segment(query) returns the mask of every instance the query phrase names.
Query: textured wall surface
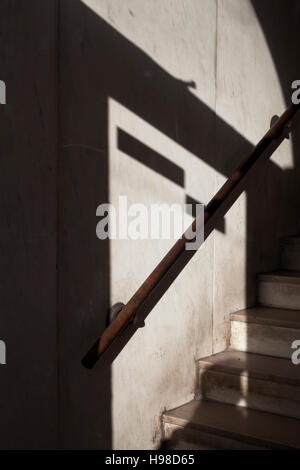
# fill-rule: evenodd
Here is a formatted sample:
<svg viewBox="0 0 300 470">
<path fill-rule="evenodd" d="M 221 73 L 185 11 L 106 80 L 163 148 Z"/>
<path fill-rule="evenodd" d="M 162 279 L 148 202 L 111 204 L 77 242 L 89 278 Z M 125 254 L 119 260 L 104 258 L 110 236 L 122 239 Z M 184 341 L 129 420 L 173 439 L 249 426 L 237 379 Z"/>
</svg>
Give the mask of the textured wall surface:
<svg viewBox="0 0 300 470">
<path fill-rule="evenodd" d="M 288 9 L 282 0 L 112 0 L 2 1 L 0 8 L 0 71 L 7 87 L 7 105 L 0 106 L 1 126 L 1 232 L 1 311 L 0 338 L 7 341 L 7 364 L 0 369 L 1 420 L 5 422 L 5 431 L 0 431 L 0 447 L 150 449 L 158 447 L 161 439 L 161 413 L 194 398 L 196 379 L 195 360 L 228 347 L 228 314 L 256 302 L 255 273 L 276 268 L 279 237 L 299 231 L 297 186 L 299 179 L 299 131 L 282 144 L 264 171 L 243 194 L 146 319 L 145 323 L 123 347 L 113 363 L 109 355 L 91 371 L 82 368 L 80 360 L 106 325 L 108 308 L 117 301 L 126 302 L 170 247 L 173 240 L 99 240 L 96 236 L 96 208 L 102 203 L 118 204 L 119 196 L 126 195 L 129 203 L 183 203 L 189 198 L 206 204 L 241 160 L 267 131 L 272 115 L 282 113 L 289 103 L 291 82 L 300 76 L 295 45 L 299 14 L 298 0 L 290 0 Z M 177 167 L 177 176 L 165 170 Z"/>
<path fill-rule="evenodd" d="M 56 252 L 57 227 L 56 220 L 57 104 L 56 7 L 55 2 L 34 0 L 15 2 L 3 0 L 0 5 L 0 68 L 1 78 L 6 84 L 6 105 L 0 105 L 0 186 L 1 190 L 0 213 L 1 226 L 0 235 L 0 337 L 6 344 L 7 364 L 0 369 L 0 413 L 1 417 L 0 448 L 7 449 L 53 448 L 57 447 L 57 389 Z"/>
</svg>

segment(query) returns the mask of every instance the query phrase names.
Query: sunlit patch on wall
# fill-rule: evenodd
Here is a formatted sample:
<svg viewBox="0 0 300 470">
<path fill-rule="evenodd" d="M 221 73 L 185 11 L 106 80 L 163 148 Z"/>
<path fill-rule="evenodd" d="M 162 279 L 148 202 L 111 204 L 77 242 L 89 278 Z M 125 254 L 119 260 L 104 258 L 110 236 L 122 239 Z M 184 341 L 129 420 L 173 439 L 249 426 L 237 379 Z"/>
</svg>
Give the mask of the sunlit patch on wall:
<svg viewBox="0 0 300 470">
<path fill-rule="evenodd" d="M 109 183 L 109 203 L 118 208 L 119 196 L 126 196 L 129 204 L 142 204 L 149 209 L 152 204 L 180 204 L 183 208 L 184 228 L 188 227 L 194 218 L 192 212 L 184 211 L 183 205 L 200 202 L 207 204 L 215 192 L 215 178 L 219 173 L 212 167 L 203 161 L 206 156 L 196 156 L 187 150 L 136 114 L 112 98 L 109 98 L 108 109 Z M 119 297 L 122 290 L 124 299 L 133 292 L 171 247 L 174 243 L 174 239 L 162 240 L 111 240 L 110 260 L 111 272 L 111 286 L 112 304 Z M 152 256 L 143 256 L 142 263 L 132 263 L 129 268 L 127 260 L 141 257 L 141 253 L 148 253 Z"/>
<path fill-rule="evenodd" d="M 197 156 L 188 151 L 176 142 L 165 135 L 159 130 L 113 99 L 109 97 L 109 146 L 110 168 L 110 178 L 114 178 L 116 174 L 120 176 L 119 171 L 127 156 L 127 165 L 132 165 L 133 161 L 138 172 L 151 171 L 155 173 L 156 183 L 161 184 L 168 179 L 169 189 L 176 187 L 177 191 L 180 191 L 183 201 L 190 200 L 207 203 L 214 194 L 214 188 L 212 184 L 215 175 L 219 173 L 201 159 L 201 155 Z M 149 188 L 141 188 L 142 191 Z M 128 156 L 132 160 L 130 163 Z"/>
</svg>

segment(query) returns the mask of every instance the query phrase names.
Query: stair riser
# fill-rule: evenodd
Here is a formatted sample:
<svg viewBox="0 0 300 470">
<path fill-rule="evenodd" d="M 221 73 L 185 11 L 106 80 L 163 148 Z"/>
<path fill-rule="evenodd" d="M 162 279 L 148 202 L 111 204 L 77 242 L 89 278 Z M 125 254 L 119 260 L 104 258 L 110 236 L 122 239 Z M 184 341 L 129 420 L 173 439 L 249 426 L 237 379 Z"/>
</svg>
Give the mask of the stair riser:
<svg viewBox="0 0 300 470">
<path fill-rule="evenodd" d="M 260 446 L 242 441 L 240 441 L 223 436 L 208 432 L 201 431 L 196 429 L 192 429 L 168 423 L 164 423 L 163 427 L 164 429 L 164 438 L 169 441 L 169 445 L 172 446 L 174 442 L 179 443 L 183 441 L 197 446 L 201 449 L 240 450 L 259 450 L 266 449 L 266 447 L 262 445 Z"/>
<path fill-rule="evenodd" d="M 244 375 L 240 375 L 204 369 L 200 369 L 200 389 L 201 393 L 205 398 L 216 401 L 273 413 L 300 419 L 300 387 L 254 378 L 250 378 Z"/>
<path fill-rule="evenodd" d="M 268 307 L 282 308 L 293 309 L 300 309 L 300 283 L 289 283 L 266 281 L 258 281 L 258 298 L 260 305 Z"/>
<path fill-rule="evenodd" d="M 281 244 L 280 255 L 280 265 L 281 269 L 285 270 L 300 271 L 300 244 L 298 243 L 283 243 Z"/>
<path fill-rule="evenodd" d="M 249 352 L 266 355 L 284 358 L 290 358 L 294 350 L 291 349 L 291 345 L 294 340 L 300 339 L 300 330 L 298 329 L 284 328 L 275 326 L 265 325 L 235 321 L 231 321 L 231 348 L 235 350 Z"/>
</svg>

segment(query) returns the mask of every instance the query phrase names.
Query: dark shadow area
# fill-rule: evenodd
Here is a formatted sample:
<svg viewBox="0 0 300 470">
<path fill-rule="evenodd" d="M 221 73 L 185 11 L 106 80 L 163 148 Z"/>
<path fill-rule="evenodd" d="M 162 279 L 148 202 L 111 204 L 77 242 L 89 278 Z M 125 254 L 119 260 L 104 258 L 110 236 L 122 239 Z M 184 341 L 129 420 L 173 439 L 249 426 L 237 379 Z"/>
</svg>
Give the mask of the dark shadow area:
<svg viewBox="0 0 300 470">
<path fill-rule="evenodd" d="M 185 187 L 184 176 L 184 170 L 152 149 L 136 139 L 124 131 L 120 129 L 118 131 L 118 148 L 123 152 L 137 161 L 145 165 L 176 184 L 183 188 Z"/>
<path fill-rule="evenodd" d="M 282 170 L 271 162 L 267 170 L 257 179 L 257 185 L 250 185 L 247 194 L 247 271 L 246 275 L 247 285 L 248 304 L 252 305 L 255 298 L 253 273 L 257 272 L 270 271 L 277 268 L 279 264 L 278 251 L 280 237 L 287 236 L 299 233 L 300 227 L 299 221 L 300 199 L 297 195 L 300 178 L 300 148 L 299 115 L 296 119 L 297 124 L 292 133 L 293 159 L 293 168 Z M 287 108 L 291 103 L 291 84 L 300 74 L 299 53 L 297 45 L 299 40 L 300 3 L 296 0 L 292 0 L 285 4 L 279 0 L 251 0 L 274 62 L 283 95 Z M 269 214 L 267 223 L 272 225 L 273 230 L 268 230 L 265 236 L 261 229 L 266 224 L 266 214 Z M 256 248 L 259 239 L 259 249 Z"/>
<path fill-rule="evenodd" d="M 57 447 L 57 380 L 56 297 L 56 164 L 57 139 L 55 64 L 56 60 L 54 23 L 56 19 L 55 1 L 39 2 L 32 0 L 15 3 L 8 0 L 2 0 L 0 6 L 0 79 L 6 82 L 6 105 L 0 105 L 0 264 L 0 339 L 6 343 L 7 363 L 0 366 L 0 448 L 8 450 L 25 449 L 49 449 Z M 43 53 L 37 53 L 36 46 L 43 44 Z"/>
</svg>

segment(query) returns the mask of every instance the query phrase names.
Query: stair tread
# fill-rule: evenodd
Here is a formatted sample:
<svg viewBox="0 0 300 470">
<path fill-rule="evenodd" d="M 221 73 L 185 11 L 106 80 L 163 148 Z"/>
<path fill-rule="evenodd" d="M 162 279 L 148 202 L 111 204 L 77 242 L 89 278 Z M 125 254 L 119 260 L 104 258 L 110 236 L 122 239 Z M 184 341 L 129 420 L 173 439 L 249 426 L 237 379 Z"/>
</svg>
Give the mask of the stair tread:
<svg viewBox="0 0 300 470">
<path fill-rule="evenodd" d="M 300 367 L 293 365 L 290 359 L 277 358 L 258 354 L 236 351 L 225 351 L 202 359 L 198 362 L 202 369 L 206 369 L 234 374 L 242 375 L 274 382 L 293 385 L 300 386 Z"/>
<path fill-rule="evenodd" d="M 172 444 L 168 443 L 168 445 L 166 448 L 166 449 L 175 451 L 176 450 L 216 450 L 204 445 L 195 444 L 187 441 L 182 440 Z"/>
<path fill-rule="evenodd" d="M 231 321 L 238 321 L 250 323 L 254 323 L 289 328 L 293 328 L 297 329 L 300 328 L 300 310 L 294 310 L 281 308 L 259 307 L 250 308 L 241 310 L 237 312 L 232 313 L 230 316 Z"/>
<path fill-rule="evenodd" d="M 194 400 L 175 409 L 165 412 L 163 416 L 164 422 L 205 432 L 219 435 L 254 444 L 280 448 L 300 448 L 300 420 L 295 419 L 273 414 L 216 402 Z"/>
<path fill-rule="evenodd" d="M 287 283 L 300 284 L 300 271 L 295 271 L 279 270 L 281 271 L 276 271 L 264 273 L 260 273 L 258 276 L 258 280 L 261 281 L 276 282 Z"/>
</svg>

